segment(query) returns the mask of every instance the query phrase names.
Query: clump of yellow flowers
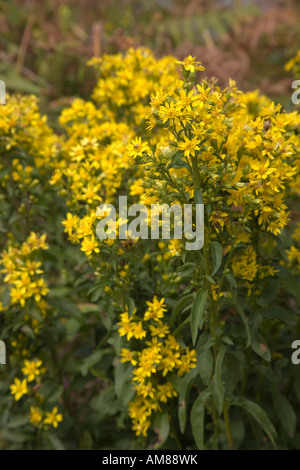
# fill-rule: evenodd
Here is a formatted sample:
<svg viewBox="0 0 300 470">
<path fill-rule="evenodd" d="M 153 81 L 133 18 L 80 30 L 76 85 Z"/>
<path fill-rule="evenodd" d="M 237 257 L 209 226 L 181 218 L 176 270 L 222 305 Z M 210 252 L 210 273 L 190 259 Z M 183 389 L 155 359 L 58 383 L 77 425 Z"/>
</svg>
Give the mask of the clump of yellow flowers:
<svg viewBox="0 0 300 470">
<path fill-rule="evenodd" d="M 10 244 L 7 250 L 1 254 L 1 263 L 4 268 L 0 270 L 4 275 L 4 282 L 10 285 L 10 302 L 12 305 L 17 304 L 24 308 L 29 299 L 33 298 L 38 305 L 44 296 L 49 292 L 45 280 L 42 276 L 43 272 L 40 261 L 35 260 L 35 252 L 44 249 L 48 249 L 47 243 L 45 242 L 46 234 L 40 236 L 32 231 L 20 247 Z"/>
<path fill-rule="evenodd" d="M 49 379 L 48 362 L 42 349 L 47 347 L 45 343 L 45 332 L 49 327 L 54 311 L 48 302 L 51 281 L 49 271 L 45 265 L 45 254 L 49 249 L 49 203 L 55 204 L 55 193 L 49 183 L 49 179 L 56 165 L 60 139 L 48 125 L 46 117 L 40 114 L 37 98 L 33 96 L 16 96 L 7 96 L 7 105 L 1 106 L 0 125 L 0 170 L 1 174 L 0 191 L 1 218 L 0 229 L 0 274 L 1 278 L 0 293 L 0 338 L 7 343 L 7 363 L 1 371 L 2 389 L 0 402 L 1 416 L 13 416 L 12 407 L 8 399 L 9 393 L 14 400 L 15 411 L 21 413 L 23 423 L 31 423 L 31 432 L 35 432 L 34 428 L 45 431 L 51 426 L 57 427 L 63 416 L 54 405 L 45 398 L 42 390 Z M 3 420 L 1 427 L 7 427 Z M 44 359 L 35 359 L 41 355 Z M 9 431 L 6 439 L 10 440 Z"/>
<path fill-rule="evenodd" d="M 40 375 L 45 372 L 45 368 L 42 365 L 42 360 L 35 360 L 31 361 L 25 360 L 22 370 L 23 375 L 25 378 L 21 380 L 19 378 L 15 378 L 14 383 L 10 386 L 12 395 L 13 395 L 16 401 L 18 401 L 25 395 L 31 395 L 31 399 L 38 403 L 38 406 L 30 406 L 30 411 L 29 416 L 31 424 L 39 428 L 43 427 L 47 429 L 47 425 L 51 425 L 55 428 L 58 428 L 58 423 L 62 421 L 63 417 L 61 413 L 58 413 L 58 407 L 55 406 L 51 411 L 44 412 L 41 407 L 44 400 L 42 396 L 38 392 L 40 384 Z M 36 381 L 36 385 L 29 389 L 29 383 L 33 382 Z"/>
<path fill-rule="evenodd" d="M 152 302 L 146 301 L 148 308 L 140 321 L 135 308 L 130 317 L 127 310 L 120 315 L 119 330 L 120 336 L 126 336 L 128 341 L 132 338 L 145 341 L 145 347 L 135 351 L 129 348 L 121 349 L 122 362 L 130 362 L 134 367 L 133 372 L 133 379 L 136 397 L 129 405 L 129 413 L 133 423 L 133 428 L 138 435 L 142 434 L 146 437 L 147 431 L 151 424 L 149 417 L 155 412 L 162 412 L 161 405 L 167 402 L 169 398 L 175 397 L 179 394 L 167 379 L 169 373 L 174 372 L 180 376 L 187 373 L 196 366 L 196 353 L 194 349 L 184 348 L 178 343 L 174 335 L 170 334 L 170 329 L 167 323 L 163 321 L 166 310 L 163 298 L 159 300 L 155 295 Z"/>
</svg>

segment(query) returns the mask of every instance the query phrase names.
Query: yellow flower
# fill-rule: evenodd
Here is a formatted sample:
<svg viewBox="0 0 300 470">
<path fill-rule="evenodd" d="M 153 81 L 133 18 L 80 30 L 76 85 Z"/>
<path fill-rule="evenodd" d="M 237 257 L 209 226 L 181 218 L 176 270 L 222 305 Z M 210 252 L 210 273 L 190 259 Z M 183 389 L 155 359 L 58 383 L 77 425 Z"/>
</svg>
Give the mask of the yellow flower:
<svg viewBox="0 0 300 470">
<path fill-rule="evenodd" d="M 193 57 L 190 55 L 182 61 L 176 61 L 177 64 L 179 64 L 183 65 L 184 69 L 193 73 L 197 70 L 202 71 L 206 69 L 201 65 L 201 62 L 197 62 L 195 59 L 195 57 Z"/>
<path fill-rule="evenodd" d="M 287 253 L 288 258 L 290 262 L 296 261 L 299 265 L 300 263 L 300 250 L 293 246 L 292 245 L 290 249 Z"/>
<path fill-rule="evenodd" d="M 175 257 L 175 256 L 179 256 L 181 252 L 181 240 L 177 239 L 171 239 L 168 246 L 170 254 Z"/>
<path fill-rule="evenodd" d="M 70 235 L 72 234 L 77 225 L 79 221 L 79 217 L 70 213 L 67 213 L 66 219 L 63 221 L 62 222 L 62 223 L 65 227 L 65 232 L 66 232 Z"/>
<path fill-rule="evenodd" d="M 132 139 L 131 145 L 129 148 L 129 155 L 135 157 L 139 156 L 140 155 L 149 148 L 147 142 L 142 142 L 142 141 L 141 137 L 136 137 L 133 141 Z"/>
<path fill-rule="evenodd" d="M 245 250 L 244 254 L 238 256 L 236 260 L 233 260 L 232 265 L 233 272 L 234 276 L 239 276 L 243 279 L 250 281 L 253 281 L 257 273 L 259 266 L 256 261 L 257 257 L 253 247 L 249 245 Z"/>
<path fill-rule="evenodd" d="M 192 368 L 196 367 L 196 361 L 197 363 L 196 355 L 196 351 L 194 350 L 190 350 L 188 346 L 185 351 L 185 354 L 182 354 L 180 358 L 180 363 L 178 366 L 178 375 L 180 376 L 189 372 Z"/>
<path fill-rule="evenodd" d="M 160 318 L 163 318 L 164 314 L 164 312 L 168 310 L 165 308 L 164 301 L 165 299 L 163 298 L 159 301 L 156 295 L 154 297 L 152 302 L 146 301 L 146 305 L 147 304 L 149 308 L 148 309 L 145 313 L 144 318 L 145 321 L 152 320 L 159 321 Z"/>
<path fill-rule="evenodd" d="M 150 331 L 152 336 L 157 336 L 160 338 L 162 338 L 169 334 L 169 327 L 168 325 L 163 323 L 160 321 L 159 321 L 157 326 L 151 325 L 150 326 Z"/>
<path fill-rule="evenodd" d="M 179 142 L 178 147 L 179 149 L 184 150 L 184 154 L 186 157 L 193 156 L 195 155 L 195 151 L 198 150 L 200 150 L 200 147 L 198 145 L 200 142 L 196 135 L 193 139 L 189 139 L 188 137 L 184 136 L 184 142 Z"/>
<path fill-rule="evenodd" d="M 14 381 L 15 383 L 10 386 L 11 390 L 11 394 L 14 395 L 15 400 L 17 401 L 24 395 L 28 393 L 28 387 L 27 380 L 25 379 L 21 381 L 17 378 L 16 377 Z"/>
<path fill-rule="evenodd" d="M 34 426 L 38 426 L 42 420 L 42 414 L 41 410 L 37 407 L 30 406 L 30 421 Z"/>
<path fill-rule="evenodd" d="M 28 376 L 27 378 L 28 382 L 30 382 L 34 380 L 36 376 L 40 375 L 40 372 L 39 367 L 41 367 L 42 363 L 42 361 L 41 360 L 31 361 L 26 360 L 24 361 L 25 367 L 22 368 L 22 372 L 23 374 Z"/>
<path fill-rule="evenodd" d="M 131 362 L 131 364 L 135 366 L 138 362 L 137 361 L 134 357 L 134 353 L 128 349 L 124 348 L 122 348 L 121 353 L 121 357 L 122 357 L 121 361 L 122 363 L 127 362 Z"/>
<path fill-rule="evenodd" d="M 157 389 L 156 398 L 160 401 L 166 403 L 168 400 L 168 398 L 176 397 L 178 394 L 176 390 L 174 388 L 171 383 L 168 382 L 165 384 L 158 385 Z"/>
<path fill-rule="evenodd" d="M 63 419 L 63 418 L 62 414 L 58 413 L 58 408 L 56 407 L 54 407 L 51 412 L 46 412 L 46 416 L 44 420 L 44 424 L 49 424 L 56 428 L 58 427 L 58 423 L 62 421 Z"/>
<path fill-rule="evenodd" d="M 98 247 L 98 243 L 95 239 L 94 235 L 92 234 L 89 238 L 87 237 L 83 240 L 81 245 L 81 249 L 87 256 L 91 255 L 93 251 L 97 253 L 101 252 L 100 251 Z"/>
<path fill-rule="evenodd" d="M 274 168 L 269 168 L 270 162 L 267 158 L 263 161 L 259 161 L 259 162 L 254 161 L 250 161 L 250 165 L 251 167 L 254 171 L 253 177 L 255 178 L 259 178 L 266 179 L 269 175 L 275 171 Z"/>
<path fill-rule="evenodd" d="M 142 434 L 145 438 L 147 436 L 147 432 L 151 424 L 151 420 L 147 420 L 142 422 L 134 421 L 132 428 L 136 433 L 137 437 L 138 436 Z"/>
<path fill-rule="evenodd" d="M 138 395 L 139 395 L 145 398 L 147 397 L 154 398 L 155 390 L 152 383 L 149 381 L 150 382 L 135 385 L 136 390 Z"/>
<path fill-rule="evenodd" d="M 179 108 L 175 105 L 174 107 L 174 101 L 169 102 L 171 103 L 166 102 L 165 105 L 166 106 L 161 106 L 159 109 L 159 114 L 161 118 L 163 123 L 167 122 L 169 120 L 170 122 L 174 122 L 172 121 L 179 116 L 180 112 Z"/>
<path fill-rule="evenodd" d="M 131 325 L 131 334 L 129 334 L 127 335 L 127 339 L 131 339 L 129 338 L 133 336 L 137 339 L 141 339 L 145 337 L 146 336 L 146 332 L 143 328 L 142 326 L 142 322 L 132 322 Z"/>
</svg>

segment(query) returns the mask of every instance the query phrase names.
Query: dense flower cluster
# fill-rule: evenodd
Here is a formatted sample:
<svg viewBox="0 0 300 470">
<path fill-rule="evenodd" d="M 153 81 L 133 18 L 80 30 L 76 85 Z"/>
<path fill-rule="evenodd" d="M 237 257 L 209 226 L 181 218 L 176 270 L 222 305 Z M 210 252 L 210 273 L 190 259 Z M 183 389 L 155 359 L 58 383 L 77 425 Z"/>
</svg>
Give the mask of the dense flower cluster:
<svg viewBox="0 0 300 470">
<path fill-rule="evenodd" d="M 138 127 L 143 126 L 145 115 L 145 109 L 147 109 L 149 101 L 149 96 L 159 88 L 168 88 L 172 83 L 176 74 L 176 62 L 174 57 L 164 57 L 157 61 L 149 50 L 141 48 L 137 50 L 130 49 L 124 57 L 122 54 L 110 55 L 105 55 L 99 59 L 95 58 L 90 61 L 90 65 L 95 66 L 99 74 L 99 79 L 92 96 L 97 104 L 100 105 L 107 116 L 118 122 L 129 122 Z"/>
<path fill-rule="evenodd" d="M 252 220 L 257 220 L 260 228 L 276 235 L 280 233 L 287 223 L 287 207 L 284 202 L 285 195 L 282 190 L 290 185 L 296 192 L 299 182 L 298 168 L 299 160 L 295 158 L 300 138 L 296 135 L 290 136 L 300 123 L 298 114 L 280 112 L 280 105 L 276 106 L 264 99 L 241 94 L 235 87 L 234 83 L 224 91 L 203 84 L 195 89 L 191 86 L 187 87 L 184 82 L 177 82 L 169 92 L 155 94 L 151 101 L 151 110 L 150 125 L 151 129 L 162 124 L 165 130 L 163 139 L 153 147 L 151 154 L 137 149 L 136 156 L 144 154 L 150 183 L 154 179 L 152 190 L 160 201 L 163 193 L 178 191 L 177 202 L 184 200 L 183 195 L 187 192 L 191 197 L 194 191 L 193 168 L 198 167 L 197 181 L 198 189 L 202 189 L 203 202 L 210 207 L 210 222 L 214 232 L 226 230 L 231 235 L 245 224 L 251 225 Z M 251 120 L 246 110 L 253 109 L 254 103 L 256 107 L 256 114 Z M 233 207 L 234 219 L 230 221 L 228 212 Z M 164 184 L 155 180 L 155 176 L 161 174 Z M 257 99 L 251 104 L 251 98 Z M 246 229 L 239 229 L 240 233 Z"/>
<path fill-rule="evenodd" d="M 11 392 L 17 402 L 25 395 L 30 395 L 30 412 L 29 414 L 30 422 L 33 426 L 41 428 L 48 428 L 48 425 L 52 425 L 55 428 L 57 428 L 59 421 L 60 423 L 63 419 L 62 413 L 58 413 L 58 407 L 55 406 L 51 411 L 44 411 L 43 409 L 44 397 L 39 392 L 41 384 L 41 375 L 45 373 L 46 369 L 42 365 L 42 360 L 33 360 L 31 361 L 25 360 L 22 370 L 23 375 L 25 378 L 21 380 L 18 378 L 14 378 L 14 383 L 10 386 Z M 31 383 L 35 381 L 35 385 Z"/>
<path fill-rule="evenodd" d="M 0 124 L 0 148 L 7 151 L 14 148 L 22 148 L 24 152 L 28 151 L 33 159 L 34 165 L 38 168 L 43 168 L 54 162 L 57 150 L 59 140 L 47 123 L 46 117 L 40 114 L 36 97 L 32 96 L 28 97 L 24 96 L 12 96 L 7 98 L 7 105 L 1 107 Z M 10 174 L 8 170 L 10 168 L 1 162 L 1 168 L 4 172 L 3 186 L 11 176 L 15 181 L 19 181 L 26 177 L 33 175 L 34 168 L 22 165 L 26 159 L 24 154 L 15 160 L 15 171 Z M 25 180 L 24 183 L 29 186 L 29 180 Z"/>
<path fill-rule="evenodd" d="M 94 240 L 94 224 L 97 204 L 112 202 L 116 191 L 124 186 L 124 181 L 130 173 L 129 192 L 133 196 L 143 190 L 137 186 L 138 171 L 129 172 L 132 168 L 129 143 L 134 138 L 136 128 L 143 130 L 148 107 L 149 97 L 154 90 L 163 86 L 164 90 L 175 78 L 175 59 L 170 57 L 156 61 L 149 50 L 143 49 L 137 51 L 129 50 L 125 57 L 121 55 L 107 56 L 90 61 L 99 70 L 99 79 L 93 95 L 96 103 L 83 101 L 78 99 L 73 102 L 72 107 L 63 111 L 60 120 L 68 134 L 68 138 L 64 143 L 60 161 L 51 180 L 52 184 L 61 183 L 63 190 L 67 195 L 67 203 L 75 212 L 67 214 L 67 219 L 64 224 L 73 242 L 81 242 L 83 251 L 89 255 L 98 248 L 98 243 Z"/>
<path fill-rule="evenodd" d="M 0 127 L 1 181 L 0 190 L 1 220 L 0 226 L 1 234 L 0 274 L 1 278 L 0 295 L 0 309 L 1 339 L 6 340 L 8 362 L 5 373 L 9 382 L 2 381 L 2 390 L 8 392 L 1 397 L 1 416 L 8 417 L 12 410 L 23 413 L 22 420 L 24 424 L 30 423 L 32 433 L 37 428 L 46 432 L 50 425 L 56 427 L 62 419 L 62 414 L 58 412 L 58 408 L 46 400 L 41 390 L 50 379 L 44 361 L 36 358 L 43 354 L 45 332 L 49 325 L 49 318 L 54 312 L 48 303 L 49 285 L 49 274 L 45 261 L 45 252 L 49 251 L 49 204 L 54 202 L 55 194 L 48 182 L 56 163 L 60 140 L 47 123 L 46 117 L 40 114 L 37 99 L 33 96 L 7 96 L 7 105 L 1 106 Z M 9 391 L 17 404 L 9 401 Z"/>
<path fill-rule="evenodd" d="M 149 417 L 155 412 L 162 412 L 161 403 L 167 403 L 169 398 L 175 397 L 179 394 L 168 380 L 168 374 L 174 372 L 181 376 L 187 373 L 196 366 L 196 350 L 187 348 L 182 348 L 174 336 L 170 333 L 170 329 L 167 323 L 163 321 L 164 315 L 167 310 L 163 298 L 159 300 L 155 295 L 152 302 L 146 301 L 148 307 L 141 321 L 135 309 L 130 317 L 128 311 L 120 315 L 121 321 L 118 323 L 120 327 L 119 332 L 120 336 L 127 336 L 128 343 L 132 337 L 138 340 L 145 340 L 143 349 L 134 351 L 130 346 L 121 350 L 122 362 L 129 362 L 134 366 L 133 373 L 133 380 L 136 393 L 136 397 L 129 405 L 129 414 L 133 422 L 133 428 L 138 435 L 142 434 L 146 437 L 147 431 L 151 424 Z"/>
<path fill-rule="evenodd" d="M 46 234 L 40 236 L 33 231 L 28 238 L 24 241 L 20 247 L 10 244 L 7 250 L 1 254 L 1 263 L 4 268 L 0 270 L 4 275 L 4 282 L 11 286 L 10 291 L 10 305 L 5 306 L 5 308 L 16 304 L 24 307 L 32 297 L 37 305 L 42 305 L 45 311 L 45 304 L 43 297 L 49 292 L 45 280 L 42 276 L 43 272 L 41 268 L 41 262 L 35 259 L 37 251 L 49 248 L 45 240 Z"/>
</svg>

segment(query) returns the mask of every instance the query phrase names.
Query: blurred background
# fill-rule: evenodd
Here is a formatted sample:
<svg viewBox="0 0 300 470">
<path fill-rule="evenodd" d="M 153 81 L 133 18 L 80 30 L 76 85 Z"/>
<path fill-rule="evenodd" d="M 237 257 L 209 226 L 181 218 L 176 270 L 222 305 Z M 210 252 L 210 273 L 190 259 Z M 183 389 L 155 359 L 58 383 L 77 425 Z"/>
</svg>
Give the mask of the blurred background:
<svg viewBox="0 0 300 470">
<path fill-rule="evenodd" d="M 157 56 L 172 54 L 181 59 L 190 54 L 205 64 L 207 77 L 216 77 L 220 85 L 227 85 L 229 76 L 234 79 L 242 90 L 258 89 L 289 107 L 291 92 L 292 75 L 284 70 L 284 64 L 300 49 L 300 0 L 149 0 L 145 1 L 131 0 L 13 0 L 0 0 L 0 78 L 6 82 L 9 91 L 39 94 L 44 111 L 55 115 L 75 96 L 88 97 L 95 83 L 94 71 L 85 64 L 90 57 L 122 51 L 132 47 L 143 46 L 150 47 Z"/>
</svg>

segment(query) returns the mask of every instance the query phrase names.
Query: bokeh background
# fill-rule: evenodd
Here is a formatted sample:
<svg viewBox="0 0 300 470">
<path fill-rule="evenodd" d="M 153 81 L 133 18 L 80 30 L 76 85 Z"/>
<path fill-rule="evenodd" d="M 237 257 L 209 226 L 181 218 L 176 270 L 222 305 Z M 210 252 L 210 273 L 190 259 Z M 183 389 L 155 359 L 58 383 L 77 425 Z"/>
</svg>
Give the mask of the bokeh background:
<svg viewBox="0 0 300 470">
<path fill-rule="evenodd" d="M 151 0 L 144 1 L 132 0 L 43 0 L 13 0 L 0 0 L 0 75 L 6 82 L 9 91 L 38 94 L 42 99 L 42 106 L 46 106 L 48 114 L 57 114 L 73 96 L 88 97 L 95 83 L 94 71 L 85 65 L 90 56 L 99 56 L 106 53 L 112 53 L 143 45 L 151 48 L 157 56 L 172 54 L 181 59 L 189 54 L 195 56 L 205 64 L 207 77 L 216 77 L 220 85 L 227 84 L 229 76 L 234 79 L 242 90 L 259 89 L 273 99 L 289 107 L 291 91 L 291 74 L 284 71 L 284 64 L 299 50 L 300 38 L 300 2 L 296 0 Z"/>
</svg>

